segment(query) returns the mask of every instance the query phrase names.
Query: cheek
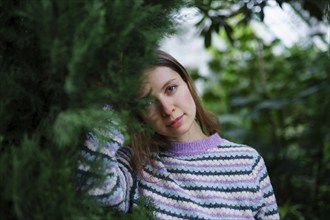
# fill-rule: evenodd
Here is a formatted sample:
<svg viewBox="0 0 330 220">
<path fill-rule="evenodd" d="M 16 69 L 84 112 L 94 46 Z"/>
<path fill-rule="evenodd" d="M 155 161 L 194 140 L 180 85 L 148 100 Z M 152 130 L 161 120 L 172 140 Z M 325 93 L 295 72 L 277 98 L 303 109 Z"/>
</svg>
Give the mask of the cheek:
<svg viewBox="0 0 330 220">
<path fill-rule="evenodd" d="M 142 118 L 145 123 L 149 125 L 153 126 L 157 120 L 158 116 L 157 117 L 157 113 L 155 109 L 150 109 L 152 110 L 149 110 L 142 115 Z"/>
<path fill-rule="evenodd" d="M 183 101 L 182 104 L 190 109 L 194 109 L 196 108 L 195 103 L 191 94 L 189 90 L 188 89 L 186 90 L 182 93 L 182 97 L 181 95 Z"/>
<path fill-rule="evenodd" d="M 158 116 L 152 115 L 153 116 L 150 115 L 142 117 L 143 120 L 147 127 L 148 127 L 154 130 L 155 131 L 157 131 L 159 126 L 159 124 L 158 126 L 159 121 L 157 117 Z"/>
</svg>

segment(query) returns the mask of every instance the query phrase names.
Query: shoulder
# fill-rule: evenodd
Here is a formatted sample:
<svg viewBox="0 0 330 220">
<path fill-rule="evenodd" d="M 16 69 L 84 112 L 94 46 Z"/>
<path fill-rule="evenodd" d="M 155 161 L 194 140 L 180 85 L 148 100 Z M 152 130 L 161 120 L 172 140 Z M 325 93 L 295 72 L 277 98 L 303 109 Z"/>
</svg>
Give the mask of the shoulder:
<svg viewBox="0 0 330 220">
<path fill-rule="evenodd" d="M 224 153 L 240 154 L 244 155 L 248 155 L 254 157 L 260 157 L 260 155 L 258 151 L 255 148 L 248 145 L 236 143 L 223 138 L 222 138 L 220 143 L 218 146 L 218 150 Z"/>
<path fill-rule="evenodd" d="M 225 158 L 233 163 L 244 164 L 246 169 L 251 171 L 260 166 L 264 166 L 264 161 L 262 157 L 259 153 L 255 148 L 248 145 L 235 143 L 226 139 L 222 139 L 216 150 L 218 154 L 222 155 L 223 158 Z"/>
</svg>

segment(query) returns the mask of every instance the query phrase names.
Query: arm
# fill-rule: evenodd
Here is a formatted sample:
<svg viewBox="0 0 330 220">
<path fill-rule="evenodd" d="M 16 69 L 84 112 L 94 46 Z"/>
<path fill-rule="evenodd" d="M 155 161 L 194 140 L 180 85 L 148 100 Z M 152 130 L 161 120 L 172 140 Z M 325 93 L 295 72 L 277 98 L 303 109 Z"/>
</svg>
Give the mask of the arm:
<svg viewBox="0 0 330 220">
<path fill-rule="evenodd" d="M 259 193 L 260 203 L 260 207 L 255 216 L 256 219 L 270 219 L 274 220 L 279 219 L 278 209 L 275 196 L 273 190 L 267 170 L 266 166 L 262 157 L 258 154 L 255 161 L 252 173 L 253 173 L 257 187 L 259 190 L 258 195 Z"/>
<path fill-rule="evenodd" d="M 91 133 L 88 134 L 82 153 L 82 159 L 79 165 L 79 170 L 84 179 L 83 184 L 85 190 L 87 190 L 88 194 L 96 198 L 99 203 L 105 206 L 110 206 L 117 207 L 118 209 L 126 212 L 129 209 L 136 186 L 135 175 L 129 163 L 131 153 L 129 148 L 123 148 L 119 149 L 123 144 L 123 135 L 117 131 L 113 130 L 107 134 L 109 138 L 105 141 L 100 141 Z"/>
</svg>

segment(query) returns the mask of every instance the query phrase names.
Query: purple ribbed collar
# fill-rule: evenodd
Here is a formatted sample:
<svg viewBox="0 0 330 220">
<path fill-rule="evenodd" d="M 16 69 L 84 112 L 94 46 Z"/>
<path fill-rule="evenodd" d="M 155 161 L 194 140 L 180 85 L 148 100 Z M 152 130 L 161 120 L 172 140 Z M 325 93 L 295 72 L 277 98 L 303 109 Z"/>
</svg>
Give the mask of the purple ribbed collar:
<svg viewBox="0 0 330 220">
<path fill-rule="evenodd" d="M 169 146 L 167 150 L 167 152 L 174 156 L 183 156 L 194 155 L 206 152 L 208 149 L 215 148 L 222 142 L 222 139 L 217 132 L 214 134 L 204 139 L 199 140 L 190 142 L 169 142 Z"/>
</svg>

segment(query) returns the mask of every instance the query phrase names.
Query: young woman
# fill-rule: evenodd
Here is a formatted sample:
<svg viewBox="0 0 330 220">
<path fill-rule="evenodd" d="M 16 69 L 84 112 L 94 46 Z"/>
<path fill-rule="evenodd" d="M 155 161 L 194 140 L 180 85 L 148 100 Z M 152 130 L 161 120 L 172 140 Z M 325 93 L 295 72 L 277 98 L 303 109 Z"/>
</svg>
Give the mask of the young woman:
<svg viewBox="0 0 330 220">
<path fill-rule="evenodd" d="M 183 66 L 170 55 L 162 51 L 158 51 L 157 63 L 144 72 L 145 80 L 142 86 L 140 98 L 152 97 L 144 111 L 136 116 L 144 125 L 150 127 L 154 132 L 151 136 L 142 131 L 135 131 L 131 136 L 131 142 L 129 147 L 123 147 L 123 138 L 120 133 L 113 131 L 109 132 L 111 141 L 104 144 L 100 143 L 91 133 L 88 137 L 84 151 L 85 158 L 92 160 L 98 155 L 102 156 L 106 177 L 103 182 L 89 190 L 89 194 L 96 197 L 101 204 L 115 207 L 127 212 L 140 196 L 148 197 L 153 203 L 156 219 L 279 219 L 276 201 L 263 159 L 253 148 L 243 145 L 233 143 L 220 137 L 218 125 L 215 117 L 204 109 L 193 85 L 192 80 Z M 80 170 L 88 172 L 87 166 L 80 165 Z"/>
</svg>

